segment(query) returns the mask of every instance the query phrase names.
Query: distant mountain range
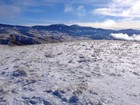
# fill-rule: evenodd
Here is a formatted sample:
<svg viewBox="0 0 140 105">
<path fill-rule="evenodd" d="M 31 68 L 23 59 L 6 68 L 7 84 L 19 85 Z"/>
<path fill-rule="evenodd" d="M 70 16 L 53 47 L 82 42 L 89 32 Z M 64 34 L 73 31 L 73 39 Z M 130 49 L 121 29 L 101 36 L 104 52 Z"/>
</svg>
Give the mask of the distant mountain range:
<svg viewBox="0 0 140 105">
<path fill-rule="evenodd" d="M 140 30 L 134 30 L 130 29 L 124 30 L 117 30 L 119 31 L 113 30 L 109 30 L 105 29 L 88 27 L 84 27 L 76 25 L 72 25 L 70 26 L 62 24 L 55 24 L 47 26 L 31 26 L 33 27 L 22 26 L 12 25 L 0 24 L 0 44 L 4 44 L 5 45 L 10 44 L 10 45 L 14 44 L 19 45 L 24 45 L 37 44 L 46 43 L 59 42 L 77 40 L 86 39 L 103 40 L 117 40 L 110 35 L 112 33 L 124 33 L 130 35 L 130 36 L 134 34 L 140 34 Z"/>
</svg>

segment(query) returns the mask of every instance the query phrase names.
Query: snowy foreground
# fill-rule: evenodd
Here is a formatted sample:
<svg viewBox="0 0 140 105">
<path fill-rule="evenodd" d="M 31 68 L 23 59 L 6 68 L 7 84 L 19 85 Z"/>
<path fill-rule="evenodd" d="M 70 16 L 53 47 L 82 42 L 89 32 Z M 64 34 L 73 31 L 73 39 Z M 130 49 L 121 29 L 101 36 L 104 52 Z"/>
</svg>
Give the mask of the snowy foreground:
<svg viewBox="0 0 140 105">
<path fill-rule="evenodd" d="M 5 46 L 0 46 L 0 105 L 140 105 L 140 42 L 116 41 L 80 41 L 78 42 L 69 42 L 52 44 L 48 44 L 25 46 L 17 46 L 13 47 Z"/>
</svg>

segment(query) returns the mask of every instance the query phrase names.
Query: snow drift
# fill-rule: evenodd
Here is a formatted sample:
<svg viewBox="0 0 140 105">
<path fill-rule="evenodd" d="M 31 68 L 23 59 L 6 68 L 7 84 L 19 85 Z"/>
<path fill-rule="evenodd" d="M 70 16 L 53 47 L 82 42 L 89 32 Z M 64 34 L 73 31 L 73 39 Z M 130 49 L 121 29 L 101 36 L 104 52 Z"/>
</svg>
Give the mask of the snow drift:
<svg viewBox="0 0 140 105">
<path fill-rule="evenodd" d="M 26 46 L 18 46 L 14 47 L 4 46 L 0 46 L 0 105 L 140 105 L 140 42 L 116 41 L 80 41 L 78 42 L 71 42 L 51 44 L 47 44 Z"/>
</svg>

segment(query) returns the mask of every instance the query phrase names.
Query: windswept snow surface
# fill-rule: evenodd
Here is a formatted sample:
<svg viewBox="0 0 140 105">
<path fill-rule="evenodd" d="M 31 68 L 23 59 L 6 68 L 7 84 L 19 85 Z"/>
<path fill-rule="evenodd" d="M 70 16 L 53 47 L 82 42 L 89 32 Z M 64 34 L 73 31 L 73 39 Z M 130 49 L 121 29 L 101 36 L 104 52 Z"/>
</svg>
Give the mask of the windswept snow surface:
<svg viewBox="0 0 140 105">
<path fill-rule="evenodd" d="M 52 44 L 48 44 L 25 46 L 17 46 L 13 47 L 5 46 L 0 46 L 0 105 L 140 105 L 140 42 L 118 41 L 80 41 L 78 42 L 69 42 Z"/>
</svg>

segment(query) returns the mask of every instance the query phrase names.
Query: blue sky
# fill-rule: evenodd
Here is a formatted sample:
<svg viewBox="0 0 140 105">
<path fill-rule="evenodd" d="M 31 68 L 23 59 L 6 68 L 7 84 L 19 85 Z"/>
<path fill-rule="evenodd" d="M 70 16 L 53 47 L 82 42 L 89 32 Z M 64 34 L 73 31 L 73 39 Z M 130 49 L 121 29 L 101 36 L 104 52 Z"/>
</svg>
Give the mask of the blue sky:
<svg viewBox="0 0 140 105">
<path fill-rule="evenodd" d="M 0 0 L 0 23 L 12 24 L 21 25 L 39 25 L 60 24 L 78 24 L 83 26 L 87 26 L 103 28 L 116 29 L 130 28 L 139 29 L 140 27 L 140 12 L 139 14 L 140 8 L 140 0 L 129 0 L 78 0 Z"/>
</svg>

